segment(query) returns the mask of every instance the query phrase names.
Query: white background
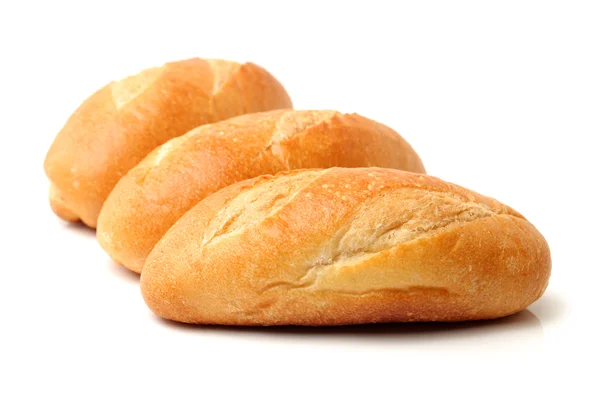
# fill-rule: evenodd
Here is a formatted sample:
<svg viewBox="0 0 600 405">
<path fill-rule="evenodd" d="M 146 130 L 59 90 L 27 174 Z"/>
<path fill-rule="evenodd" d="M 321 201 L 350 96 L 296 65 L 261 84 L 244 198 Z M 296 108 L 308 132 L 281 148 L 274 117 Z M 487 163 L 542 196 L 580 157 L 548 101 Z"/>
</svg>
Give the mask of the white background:
<svg viewBox="0 0 600 405">
<path fill-rule="evenodd" d="M 0 404 L 174 403 L 349 403 L 538 403 L 556 401 L 581 404 L 598 403 L 598 286 L 600 280 L 598 198 L 600 115 L 600 3 L 591 1 L 416 2 L 246 2 L 239 4 L 214 0 L 189 3 L 119 3 L 2 2 L 0 6 L 0 70 L 1 190 L 0 355 Z M 194 56 L 254 61 L 268 68 L 286 87 L 297 109 L 329 108 L 363 114 L 395 128 L 419 151 L 429 173 L 497 198 L 525 214 L 547 238 L 553 255 L 553 274 L 545 296 L 523 313 L 500 321 L 451 325 L 393 325 L 321 329 L 245 329 L 183 326 L 158 320 L 145 306 L 138 289 L 138 277 L 112 263 L 96 243 L 93 231 L 61 222 L 50 212 L 42 163 L 52 139 L 78 104 L 101 85 L 151 66 Z"/>
</svg>

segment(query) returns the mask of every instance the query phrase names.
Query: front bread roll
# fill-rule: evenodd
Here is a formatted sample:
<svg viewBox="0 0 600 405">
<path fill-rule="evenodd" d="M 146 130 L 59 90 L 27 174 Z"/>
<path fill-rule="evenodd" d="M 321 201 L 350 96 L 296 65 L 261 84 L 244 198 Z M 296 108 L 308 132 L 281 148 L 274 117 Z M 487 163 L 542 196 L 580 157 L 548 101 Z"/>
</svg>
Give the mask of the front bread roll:
<svg viewBox="0 0 600 405">
<path fill-rule="evenodd" d="M 254 112 L 291 107 L 291 101 L 280 83 L 264 69 L 252 63 L 241 64 L 219 60 L 190 59 L 166 64 L 162 66 L 145 70 L 136 75 L 108 84 L 90 97 L 74 112 L 54 141 L 46 157 L 44 169 L 51 182 L 50 199 L 51 206 L 55 213 L 64 220 L 73 221 L 81 220 L 90 227 L 95 227 L 100 209 L 104 201 L 118 180 L 155 148 L 168 140 L 200 125 L 218 121 L 238 115 Z"/>
<path fill-rule="evenodd" d="M 551 265 L 549 248 L 541 234 L 517 212 L 497 201 L 430 176 L 380 168 L 335 169 L 299 171 L 260 177 L 235 184 L 205 199 L 188 212 L 167 232 L 148 257 L 141 276 L 141 288 L 145 301 L 153 312 L 164 318 L 189 323 L 244 325 L 336 325 L 380 322 L 476 320 L 501 317 L 520 311 L 539 298 L 547 287 Z"/>
<path fill-rule="evenodd" d="M 281 110 L 242 116 L 211 125 L 202 126 L 157 148 L 119 182 L 106 201 L 99 218 L 97 235 L 101 245 L 112 258 L 126 267 L 139 273 L 147 256 L 158 241 L 176 220 L 203 198 L 232 183 L 264 174 L 274 174 L 281 171 L 304 168 L 351 167 L 379 166 L 418 172 L 425 172 L 421 160 L 408 143 L 390 128 L 356 114 L 347 115 L 332 111 L 303 111 Z"/>
</svg>

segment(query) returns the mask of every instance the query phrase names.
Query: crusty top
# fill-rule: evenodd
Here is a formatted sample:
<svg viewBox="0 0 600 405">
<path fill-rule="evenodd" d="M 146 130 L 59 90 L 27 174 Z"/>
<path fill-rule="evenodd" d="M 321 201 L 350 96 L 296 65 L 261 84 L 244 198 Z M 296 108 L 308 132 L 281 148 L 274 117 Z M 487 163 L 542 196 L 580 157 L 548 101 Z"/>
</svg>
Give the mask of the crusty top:
<svg viewBox="0 0 600 405">
<path fill-rule="evenodd" d="M 200 251 L 218 243 L 221 239 L 234 237 L 244 233 L 259 235 L 264 229 L 265 223 L 272 220 L 283 221 L 290 232 L 303 239 L 312 240 L 326 235 L 326 244 L 319 249 L 318 254 L 311 266 L 341 266 L 357 260 L 365 260 L 377 253 L 420 238 L 427 238 L 450 227 L 488 217 L 500 215 L 522 216 L 511 208 L 492 199 L 434 177 L 378 168 L 359 169 L 349 172 L 338 167 L 326 170 L 291 172 L 270 177 L 265 176 L 251 183 L 252 187 L 240 189 L 239 193 L 226 200 L 203 227 L 202 239 L 197 247 Z M 287 220 L 285 215 L 293 212 L 294 216 Z"/>
<path fill-rule="evenodd" d="M 45 170 L 53 185 L 53 195 L 60 201 L 61 209 L 57 214 L 64 218 L 79 217 L 89 226 L 95 227 L 97 216 L 104 200 L 118 180 L 157 146 L 197 126 L 252 112 L 291 107 L 291 101 L 280 83 L 264 69 L 252 63 L 241 64 L 219 60 L 205 60 L 196 58 L 166 64 L 111 83 L 99 90 L 84 102 L 72 115 L 54 141 L 46 157 Z M 73 215 L 61 215 L 60 211 L 67 212 L 67 207 Z"/>
<path fill-rule="evenodd" d="M 375 168 L 371 168 L 367 173 L 358 170 L 354 176 L 339 176 L 338 168 L 321 171 L 305 171 L 262 179 L 254 183 L 252 188 L 243 189 L 234 197 L 226 201 L 205 228 L 200 249 L 216 242 L 221 238 L 242 232 L 280 214 L 280 210 L 292 202 L 296 204 L 303 200 L 317 206 L 319 210 L 331 215 L 331 221 L 343 220 L 343 224 L 335 231 L 336 236 L 331 240 L 335 242 L 327 257 L 320 256 L 319 262 L 328 264 L 360 254 L 376 253 L 418 238 L 427 237 L 449 226 L 501 214 L 519 216 L 517 212 L 493 199 L 429 176 L 421 176 Z M 312 221 L 306 221 L 306 228 L 315 228 Z M 328 204 L 333 209 L 327 210 Z"/>
</svg>

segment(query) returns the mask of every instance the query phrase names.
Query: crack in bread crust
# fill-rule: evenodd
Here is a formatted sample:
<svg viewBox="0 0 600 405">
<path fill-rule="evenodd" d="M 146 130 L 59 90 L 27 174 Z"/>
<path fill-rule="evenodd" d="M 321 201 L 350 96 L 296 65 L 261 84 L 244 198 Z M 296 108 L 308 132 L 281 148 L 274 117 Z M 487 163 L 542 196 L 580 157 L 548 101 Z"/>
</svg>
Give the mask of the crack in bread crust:
<svg viewBox="0 0 600 405">
<path fill-rule="evenodd" d="M 243 190 L 236 196 L 225 204 L 215 215 L 207 227 L 201 245 L 201 249 L 217 242 L 224 237 L 235 235 L 248 227 L 243 223 L 257 224 L 268 218 L 293 201 L 295 197 L 325 174 L 325 172 L 313 172 L 300 182 L 293 176 L 282 176 L 274 181 L 267 181 L 257 186 Z M 288 195 L 278 193 L 265 198 L 265 192 L 271 191 L 261 189 L 267 183 L 271 190 L 280 187 L 287 187 Z M 267 215 L 259 215 L 265 212 Z"/>
<path fill-rule="evenodd" d="M 293 138 L 301 136 L 309 130 L 329 120 L 338 114 L 336 111 L 326 110 L 319 110 L 317 111 L 306 111 L 299 115 L 297 111 L 288 111 L 281 115 L 275 124 L 271 139 L 269 143 L 261 153 L 269 153 L 278 160 L 289 170 L 290 166 L 288 162 L 289 157 L 289 153 L 281 143 Z"/>
<path fill-rule="evenodd" d="M 115 81 L 111 83 L 110 88 L 113 102 L 117 110 L 120 110 L 133 101 L 147 90 L 160 76 L 166 66 L 163 65 L 162 67 L 158 67 L 146 69 L 135 75 L 129 76 L 121 80 Z"/>
<path fill-rule="evenodd" d="M 212 98 L 219 94 L 228 82 L 232 81 L 232 77 L 236 75 L 241 68 L 241 64 L 233 62 L 223 60 L 213 59 L 208 59 L 207 61 L 212 71 L 213 75 L 213 86 L 211 94 Z"/>
<path fill-rule="evenodd" d="M 207 62 L 213 74 L 213 86 L 209 98 L 208 108 L 209 108 L 208 114 L 211 118 L 211 122 L 219 121 L 219 117 L 216 116 L 215 111 L 215 104 L 216 100 L 227 84 L 231 83 L 235 83 L 237 92 L 241 93 L 239 87 L 235 78 L 239 73 L 242 65 L 238 63 L 223 60 L 213 59 L 208 59 Z M 246 112 L 247 108 L 244 108 L 244 112 Z"/>
<path fill-rule="evenodd" d="M 452 221 L 443 226 L 437 228 L 428 232 L 421 233 L 414 237 L 386 247 L 379 250 L 370 250 L 368 249 L 345 252 L 339 251 L 335 252 L 331 258 L 325 261 L 321 259 L 310 266 L 306 268 L 304 275 L 295 281 L 277 281 L 269 284 L 260 290 L 260 294 L 264 294 L 276 288 L 283 287 L 287 287 L 288 291 L 295 289 L 314 289 L 314 291 L 332 291 L 342 293 L 363 294 L 363 290 L 359 291 L 344 290 L 328 288 L 318 288 L 319 279 L 326 273 L 336 269 L 353 266 L 359 266 L 383 253 L 395 250 L 405 244 L 413 242 L 423 238 L 430 237 L 447 230 L 455 225 L 472 222 L 495 215 L 507 215 L 505 214 L 490 214 L 468 220 Z M 405 286 L 396 288 L 370 288 L 371 291 L 391 290 L 396 291 L 405 291 L 413 289 L 440 289 L 437 287 L 415 286 Z"/>
</svg>

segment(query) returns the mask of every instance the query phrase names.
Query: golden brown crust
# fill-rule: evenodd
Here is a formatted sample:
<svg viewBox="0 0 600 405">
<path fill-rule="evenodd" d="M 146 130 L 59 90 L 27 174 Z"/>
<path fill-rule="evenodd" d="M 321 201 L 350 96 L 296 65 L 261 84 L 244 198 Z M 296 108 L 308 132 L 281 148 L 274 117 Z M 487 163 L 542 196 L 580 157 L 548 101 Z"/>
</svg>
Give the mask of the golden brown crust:
<svg viewBox="0 0 600 405">
<path fill-rule="evenodd" d="M 234 62 L 213 60 L 191 59 L 167 64 L 160 67 L 145 70 L 136 75 L 109 84 L 95 93 L 82 104 L 69 119 L 54 141 L 46 157 L 44 168 L 56 195 L 62 200 L 62 206 L 71 213 L 68 218 L 79 218 L 90 227 L 95 227 L 99 212 L 104 201 L 118 180 L 155 148 L 170 139 L 200 125 L 221 120 L 246 113 L 291 107 L 291 101 L 282 86 L 264 69 L 251 63 L 241 65 Z"/>
<path fill-rule="evenodd" d="M 155 150 L 119 181 L 103 207 L 98 224 L 98 239 L 101 245 L 116 261 L 139 273 L 147 256 L 157 242 L 177 219 L 203 198 L 232 183 L 264 174 L 273 174 L 285 170 L 309 168 L 380 166 L 424 173 L 424 168 L 419 157 L 405 140 L 390 128 L 356 114 L 343 114 L 333 111 L 305 111 L 279 110 L 242 116 L 194 129 L 185 135 L 171 140 Z"/>
<path fill-rule="evenodd" d="M 292 172 L 256 178 L 230 186 L 205 199 L 180 218 L 158 243 L 146 261 L 141 278 L 142 293 L 149 307 L 159 316 L 182 322 L 242 325 L 335 325 L 380 322 L 418 321 L 452 321 L 496 318 L 522 310 L 542 295 L 548 282 L 551 264 L 549 249 L 542 235 L 517 212 L 497 201 L 429 176 L 379 168 L 348 169 L 334 168 L 329 170 Z"/>
</svg>

